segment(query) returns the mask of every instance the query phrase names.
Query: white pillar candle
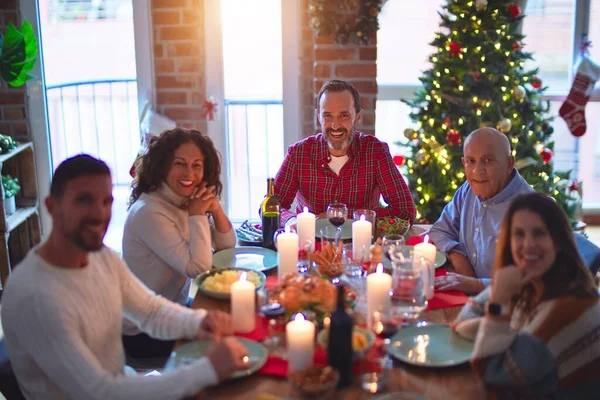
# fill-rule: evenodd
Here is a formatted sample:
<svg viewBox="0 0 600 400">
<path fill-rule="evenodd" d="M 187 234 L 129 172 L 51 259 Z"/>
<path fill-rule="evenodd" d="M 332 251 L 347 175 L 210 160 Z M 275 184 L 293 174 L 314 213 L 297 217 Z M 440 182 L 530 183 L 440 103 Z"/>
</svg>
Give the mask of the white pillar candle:
<svg viewBox="0 0 600 400">
<path fill-rule="evenodd" d="M 286 225 L 285 231 L 277 236 L 278 271 L 278 276 L 280 280 L 284 274 L 291 272 L 297 272 L 299 242 L 297 233 L 290 232 L 290 227 Z"/>
<path fill-rule="evenodd" d="M 371 222 L 365 220 L 365 215 L 361 215 L 360 219 L 352 223 L 352 241 L 353 257 L 355 261 L 365 262 L 369 261 L 372 232 L 372 226 Z"/>
<path fill-rule="evenodd" d="M 429 242 L 429 236 L 426 235 L 423 243 L 416 244 L 414 247 L 414 257 L 421 256 L 426 260 L 426 263 L 418 263 L 422 268 L 421 274 L 423 279 L 423 283 L 426 296 L 428 300 L 432 298 L 434 294 L 434 282 L 435 270 L 434 266 L 436 258 L 437 251 L 435 246 Z"/>
<path fill-rule="evenodd" d="M 380 262 L 376 268 L 376 272 L 372 273 L 367 276 L 367 322 L 369 329 L 372 325 L 372 316 L 374 312 L 386 313 L 389 312 L 390 306 L 390 291 L 392 287 L 392 277 L 388 274 L 383 272 L 384 270 L 383 266 Z"/>
<path fill-rule="evenodd" d="M 252 332 L 255 328 L 255 294 L 256 288 L 254 284 L 247 280 L 247 272 L 242 272 L 238 280 L 231 285 L 231 306 L 234 331 L 240 333 L 247 333 Z"/>
<path fill-rule="evenodd" d="M 314 351 L 315 325 L 311 322 L 306 320 L 303 314 L 299 313 L 294 316 L 294 319 L 286 325 L 287 356 L 289 364 L 289 372 L 294 372 L 306 369 L 313 365 Z"/>
<path fill-rule="evenodd" d="M 297 223 L 298 239 L 299 243 L 303 244 L 310 240 L 311 244 L 310 252 L 315 250 L 315 239 L 316 219 L 315 214 L 309 212 L 308 208 L 304 206 L 303 212 L 297 215 Z"/>
<path fill-rule="evenodd" d="M 414 247 L 414 252 L 419 253 L 428 261 L 433 265 L 435 264 L 437 251 L 435 246 L 429 242 L 429 236 L 425 234 L 424 242 L 416 244 Z"/>
</svg>

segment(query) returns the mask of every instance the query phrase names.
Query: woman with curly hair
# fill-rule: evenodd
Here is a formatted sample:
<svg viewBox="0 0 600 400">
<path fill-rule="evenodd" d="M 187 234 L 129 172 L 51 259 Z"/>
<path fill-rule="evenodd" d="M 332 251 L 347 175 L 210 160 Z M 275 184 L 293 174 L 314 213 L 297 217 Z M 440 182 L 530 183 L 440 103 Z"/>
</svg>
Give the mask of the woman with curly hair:
<svg viewBox="0 0 600 400">
<path fill-rule="evenodd" d="M 212 267 L 213 248 L 217 250 L 234 247 L 236 242 L 235 232 L 219 201 L 222 187 L 220 180 L 220 156 L 211 139 L 197 131 L 176 128 L 151 139 L 147 151 L 137 163 L 136 172 L 129 201 L 129 212 L 125 223 L 123 239 L 123 257 L 130 269 L 145 285 L 158 294 L 181 305 L 187 305 L 190 285 L 193 278 Z M 128 321 L 124 321 L 123 332 L 123 342 L 128 355 L 138 358 L 159 357 L 168 356 L 174 343 L 155 340 L 142 333 L 140 329 Z"/>
<path fill-rule="evenodd" d="M 576 247 L 571 227 L 565 214 L 554 200 L 540 193 L 530 193 L 515 198 L 505 216 L 496 249 L 495 272 L 488 301 L 484 309 L 485 315 L 480 321 L 471 362 L 474 369 L 487 385 L 499 392 L 501 398 L 551 398 L 580 399 L 597 398 L 600 388 L 600 309 L 598 289 L 589 270 L 585 267 Z M 459 334 L 466 321 L 461 321 L 454 328 Z"/>
</svg>

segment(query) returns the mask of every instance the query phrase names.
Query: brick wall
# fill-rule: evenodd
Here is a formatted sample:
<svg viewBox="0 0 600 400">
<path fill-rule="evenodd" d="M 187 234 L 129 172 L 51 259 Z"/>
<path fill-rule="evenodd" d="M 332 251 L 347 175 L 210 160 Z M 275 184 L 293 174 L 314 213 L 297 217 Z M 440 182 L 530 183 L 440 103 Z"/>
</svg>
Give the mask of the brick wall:
<svg viewBox="0 0 600 400">
<path fill-rule="evenodd" d="M 0 133 L 9 135 L 18 140 L 30 140 L 29 125 L 27 119 L 28 112 L 27 107 L 26 91 L 25 87 L 13 88 L 4 82 L 0 83 Z M 7 25 L 11 22 L 18 27 L 21 25 L 17 0 L 0 0 L 0 31 L 4 32 Z"/>
<path fill-rule="evenodd" d="M 376 36 L 373 36 L 370 46 L 358 46 L 353 44 L 339 45 L 334 42 L 333 37 L 314 37 L 308 22 L 308 0 L 304 0 L 303 4 L 302 33 L 302 54 L 301 87 L 303 91 L 303 130 L 305 137 L 321 130 L 314 115 L 316 96 L 324 83 L 330 79 L 341 79 L 351 81 L 359 91 L 362 97 L 363 119 L 358 129 L 366 133 L 374 134 L 375 126 L 375 105 L 377 94 L 377 68 L 376 64 L 377 56 Z"/>
<path fill-rule="evenodd" d="M 202 107 L 205 97 L 205 78 L 204 67 L 205 63 L 204 34 L 204 0 L 152 0 L 152 23 L 153 29 L 156 100 L 157 111 L 168 116 L 182 126 L 206 132 L 206 121 L 201 119 Z"/>
</svg>

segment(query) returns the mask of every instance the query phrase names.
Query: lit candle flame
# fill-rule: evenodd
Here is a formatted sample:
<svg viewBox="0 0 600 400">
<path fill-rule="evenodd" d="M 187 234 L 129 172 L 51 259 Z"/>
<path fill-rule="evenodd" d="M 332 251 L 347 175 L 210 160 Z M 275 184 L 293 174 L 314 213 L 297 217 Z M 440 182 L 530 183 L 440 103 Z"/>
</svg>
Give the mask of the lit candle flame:
<svg viewBox="0 0 600 400">
<path fill-rule="evenodd" d="M 365 221 L 365 216 L 363 213 L 360 217 L 360 221 Z"/>
<path fill-rule="evenodd" d="M 429 241 L 429 235 L 427 235 L 429 234 L 425 235 L 424 239 L 424 243 L 428 243 Z"/>
<path fill-rule="evenodd" d="M 246 281 L 247 279 L 247 272 L 242 272 L 239 277 L 239 281 Z"/>
<path fill-rule="evenodd" d="M 301 313 L 296 313 L 294 317 L 294 321 L 305 321 L 305 318 L 303 314 Z"/>
<path fill-rule="evenodd" d="M 303 209 L 303 211 L 304 213 L 308 213 L 309 211 L 307 206 L 306 205 Z"/>
<path fill-rule="evenodd" d="M 384 272 L 384 267 L 382 263 L 379 263 L 376 268 L 376 273 L 379 273 L 380 274 Z"/>
</svg>

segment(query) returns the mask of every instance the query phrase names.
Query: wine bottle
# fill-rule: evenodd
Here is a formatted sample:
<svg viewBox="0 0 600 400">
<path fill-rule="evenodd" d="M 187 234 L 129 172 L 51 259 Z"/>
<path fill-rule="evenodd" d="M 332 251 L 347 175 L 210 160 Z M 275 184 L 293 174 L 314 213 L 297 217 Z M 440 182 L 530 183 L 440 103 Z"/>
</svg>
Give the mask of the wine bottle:
<svg viewBox="0 0 600 400">
<path fill-rule="evenodd" d="M 268 248 L 274 248 L 274 234 L 280 227 L 280 203 L 274 194 L 274 178 L 267 178 L 267 194 L 263 201 L 261 206 L 262 222 L 262 246 Z"/>
<path fill-rule="evenodd" d="M 352 346 L 353 324 L 353 318 L 345 311 L 344 296 L 344 286 L 340 283 L 337 288 L 337 305 L 336 309 L 331 315 L 330 319 L 329 336 L 327 354 L 328 364 L 339 372 L 340 378 L 337 388 L 342 388 L 351 385 L 352 381 L 352 366 L 353 350 Z"/>
</svg>

